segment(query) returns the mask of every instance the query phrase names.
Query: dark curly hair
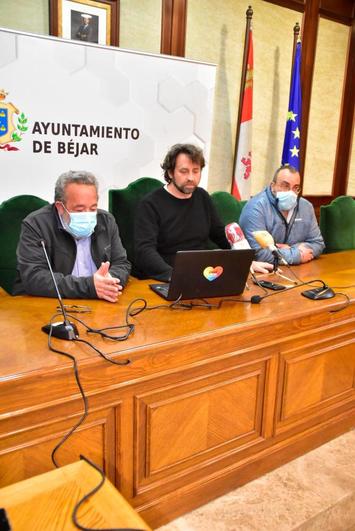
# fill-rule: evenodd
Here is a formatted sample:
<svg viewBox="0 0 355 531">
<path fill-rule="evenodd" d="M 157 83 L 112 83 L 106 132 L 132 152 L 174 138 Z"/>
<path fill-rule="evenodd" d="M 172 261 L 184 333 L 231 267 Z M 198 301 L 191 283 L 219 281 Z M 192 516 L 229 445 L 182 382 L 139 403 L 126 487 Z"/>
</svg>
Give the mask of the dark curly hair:
<svg viewBox="0 0 355 531">
<path fill-rule="evenodd" d="M 183 154 L 187 155 L 191 160 L 193 162 L 200 165 L 201 171 L 205 165 L 205 161 L 202 149 L 194 145 L 190 144 L 174 144 L 170 149 L 166 155 L 161 167 L 164 171 L 164 178 L 167 183 L 170 183 L 172 179 L 169 174 L 169 170 L 171 173 L 174 171 L 178 155 Z"/>
</svg>

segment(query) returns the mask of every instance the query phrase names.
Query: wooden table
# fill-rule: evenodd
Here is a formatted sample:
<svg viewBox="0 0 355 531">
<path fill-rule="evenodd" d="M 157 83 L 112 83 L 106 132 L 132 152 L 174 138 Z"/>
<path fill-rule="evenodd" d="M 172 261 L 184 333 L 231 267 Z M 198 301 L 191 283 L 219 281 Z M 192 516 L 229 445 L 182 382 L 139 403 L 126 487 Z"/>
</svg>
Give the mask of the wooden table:
<svg viewBox="0 0 355 531">
<path fill-rule="evenodd" d="M 344 296 L 322 301 L 313 301 L 300 296 L 305 287 L 271 296 L 258 304 L 229 302 L 218 309 L 171 310 L 166 308 L 145 311 L 132 319 L 136 326 L 134 333 L 126 342 L 117 343 L 86 335 L 84 327 L 79 324 L 80 337 L 86 338 L 117 360 L 131 359 L 131 364 L 124 367 L 110 364 L 84 344 L 53 339 L 55 346 L 75 355 L 78 361 L 80 378 L 89 402 L 89 414 L 85 422 L 60 449 L 57 456 L 60 466 L 76 461 L 82 453 L 104 468 L 107 476 L 153 528 L 295 457 L 355 426 L 355 288 L 335 289 L 348 294 L 349 304 Z M 7 485 L 53 469 L 49 455 L 54 446 L 81 416 L 83 407 L 70 360 L 48 351 L 46 335 L 40 330 L 56 310 L 56 300 L 26 296 L 12 298 L 0 292 L 0 486 Z M 131 279 L 119 302 L 115 305 L 101 301 L 65 301 L 90 305 L 92 313 L 79 315 L 87 324 L 96 327 L 122 324 L 128 304 L 137 297 L 144 297 L 150 305 L 167 304 L 148 288 L 149 282 Z M 292 269 L 302 279 L 322 279 L 332 286 L 355 285 L 355 251 L 329 255 Z M 246 301 L 260 289 L 253 287 L 242 296 Z"/>
<path fill-rule="evenodd" d="M 100 483 L 101 477 L 99 473 L 85 461 L 80 461 L 0 489 L 1 506 L 5 508 L 12 531 L 69 531 L 79 529 L 72 523 L 72 514 L 76 505 L 86 494 Z M 131 528 L 150 531 L 149 527 L 113 486 L 107 479 L 101 488 L 78 509 L 77 520 L 82 526 L 99 529 L 116 528 Z"/>
</svg>

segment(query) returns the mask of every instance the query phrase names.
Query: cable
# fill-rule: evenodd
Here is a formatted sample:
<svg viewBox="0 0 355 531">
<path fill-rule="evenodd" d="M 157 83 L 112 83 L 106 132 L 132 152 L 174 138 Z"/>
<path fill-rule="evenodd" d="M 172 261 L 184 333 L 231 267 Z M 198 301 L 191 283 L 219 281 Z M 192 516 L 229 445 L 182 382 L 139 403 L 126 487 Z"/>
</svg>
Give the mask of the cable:
<svg viewBox="0 0 355 531">
<path fill-rule="evenodd" d="M 304 285 L 310 285 L 312 286 L 314 282 L 318 282 L 322 283 L 323 288 L 326 289 L 326 285 L 323 280 L 319 279 L 314 279 L 314 280 L 303 282 L 300 283 L 280 291 L 275 291 L 271 293 L 267 293 L 267 294 L 263 296 L 257 295 L 253 295 L 250 299 L 249 303 L 250 302 L 253 304 L 257 304 L 259 303 L 266 298 L 276 295 L 284 293 Z"/>
<path fill-rule="evenodd" d="M 54 348 L 51 341 L 53 326 L 53 320 L 58 316 L 62 316 L 62 312 L 54 314 L 50 320 L 50 328 L 48 336 L 48 348 L 52 351 L 68 358 L 72 361 L 73 365 L 75 378 L 84 404 L 84 412 L 78 421 L 64 436 L 54 448 L 51 453 L 51 458 L 54 465 L 57 469 L 59 467 L 55 455 L 58 450 L 85 420 L 88 415 L 88 402 L 81 383 L 80 381 L 78 367 L 76 357 L 64 351 Z M 72 341 L 82 342 L 90 347 L 106 360 L 113 364 L 123 366 L 127 365 L 131 363 L 131 359 L 119 360 L 114 360 L 109 356 L 93 345 L 89 342 L 78 337 L 75 337 Z M 73 319 L 79 322 L 88 328 L 80 319 L 71 315 Z"/>
<path fill-rule="evenodd" d="M 303 282 L 294 286 L 292 286 L 281 291 L 276 291 L 263 296 L 255 295 L 251 297 L 250 302 L 253 304 L 257 304 L 266 298 L 289 291 L 301 286 L 308 285 L 313 286 L 315 282 L 321 282 L 324 289 L 327 289 L 328 287 L 323 280 L 319 279 L 316 279 L 305 282 Z M 350 297 L 346 294 L 339 292 L 335 292 L 334 295 L 340 295 L 346 298 L 346 302 L 341 308 L 333 309 L 329 310 L 330 313 L 335 313 L 344 309 L 349 305 L 351 301 Z"/>
<path fill-rule="evenodd" d="M 112 359 L 109 355 L 105 353 L 100 350 L 94 345 L 88 341 L 85 340 L 80 338 L 76 338 L 75 341 L 83 343 L 87 345 L 97 352 L 97 353 L 107 361 L 113 364 L 121 366 L 125 366 L 131 364 L 131 360 L 127 358 L 128 359 L 122 360 L 116 360 Z"/>
<path fill-rule="evenodd" d="M 88 414 L 88 402 L 82 386 L 80 381 L 78 369 L 77 362 L 76 358 L 72 355 L 66 352 L 60 350 L 53 347 L 51 343 L 53 320 L 56 316 L 62 315 L 62 313 L 58 313 L 51 317 L 50 324 L 50 330 L 48 336 L 48 348 L 52 351 L 64 356 L 70 359 L 73 363 L 74 372 L 76 381 L 83 401 L 84 407 L 84 411 L 82 415 L 78 421 L 64 436 L 54 448 L 51 453 L 51 458 L 53 463 L 56 468 L 60 468 L 56 460 L 55 455 L 60 447 L 84 421 Z"/>
<path fill-rule="evenodd" d="M 336 295 L 340 295 L 344 297 L 345 297 L 346 301 L 343 306 L 337 309 L 334 309 L 330 310 L 330 313 L 335 313 L 341 311 L 350 305 L 351 300 L 350 298 L 347 294 L 340 292 L 334 292 L 336 297 Z"/>
<path fill-rule="evenodd" d="M 72 521 L 75 526 L 79 529 L 83 531 L 145 531 L 141 529 L 131 528 L 92 528 L 86 527 L 78 523 L 78 512 L 81 506 L 93 496 L 103 485 L 105 481 L 105 475 L 103 471 L 94 463 L 86 457 L 80 454 L 80 458 L 86 462 L 96 470 L 101 476 L 99 484 L 90 491 L 79 500 L 75 506 L 72 513 Z"/>
<path fill-rule="evenodd" d="M 126 324 L 103 328 L 99 329 L 93 328 L 89 326 L 83 321 L 77 317 L 73 316 L 70 312 L 66 312 L 69 313 L 74 320 L 81 323 L 86 329 L 87 333 L 97 334 L 104 338 L 109 339 L 115 341 L 123 341 L 127 340 L 134 331 L 135 325 L 127 322 L 127 315 L 126 318 Z M 105 330 L 119 330 L 121 329 L 127 329 L 127 332 L 125 334 L 118 336 L 106 333 Z"/>
</svg>

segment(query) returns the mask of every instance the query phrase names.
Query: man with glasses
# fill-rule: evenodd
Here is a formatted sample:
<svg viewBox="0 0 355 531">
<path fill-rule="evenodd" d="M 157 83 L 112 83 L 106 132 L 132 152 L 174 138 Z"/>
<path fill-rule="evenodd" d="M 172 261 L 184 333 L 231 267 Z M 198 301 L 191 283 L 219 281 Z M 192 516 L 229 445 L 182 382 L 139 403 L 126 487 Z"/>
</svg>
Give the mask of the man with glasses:
<svg viewBox="0 0 355 531">
<path fill-rule="evenodd" d="M 30 214 L 23 220 L 21 233 L 17 251 L 17 277 L 13 291 L 14 295 L 26 293 L 37 296 L 56 297 L 56 292 L 46 260 L 43 247 L 45 245 L 61 295 L 66 298 L 98 298 L 113 302 L 117 301 L 123 287 L 127 282 L 131 267 L 121 242 L 115 220 L 111 214 L 98 208 L 98 182 L 94 175 L 85 171 L 70 171 L 59 176 L 55 186 L 54 204 L 46 206 Z"/>
<path fill-rule="evenodd" d="M 324 242 L 317 222 L 312 204 L 300 196 L 301 189 L 299 172 L 293 167 L 286 164 L 277 169 L 270 185 L 251 199 L 243 209 L 239 223 L 252 248 L 256 250 L 256 259 L 272 263 L 274 259 L 272 252 L 267 249 L 262 249 L 252 236 L 253 231 L 267 230 L 273 237 L 276 245 L 279 249 L 282 256 L 288 264 L 296 264 L 308 262 L 321 254 L 324 248 Z"/>
</svg>

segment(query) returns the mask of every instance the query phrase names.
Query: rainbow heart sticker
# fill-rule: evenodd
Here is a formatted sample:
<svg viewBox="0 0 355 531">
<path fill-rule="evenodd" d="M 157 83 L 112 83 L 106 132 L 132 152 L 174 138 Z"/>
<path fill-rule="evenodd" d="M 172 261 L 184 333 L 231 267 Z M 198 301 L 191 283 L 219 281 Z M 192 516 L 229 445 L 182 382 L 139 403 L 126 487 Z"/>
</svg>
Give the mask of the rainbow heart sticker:
<svg viewBox="0 0 355 531">
<path fill-rule="evenodd" d="M 206 279 L 210 281 L 213 281 L 223 274 L 223 267 L 221 266 L 217 266 L 213 268 L 212 266 L 209 266 L 204 269 L 203 274 Z"/>
</svg>

